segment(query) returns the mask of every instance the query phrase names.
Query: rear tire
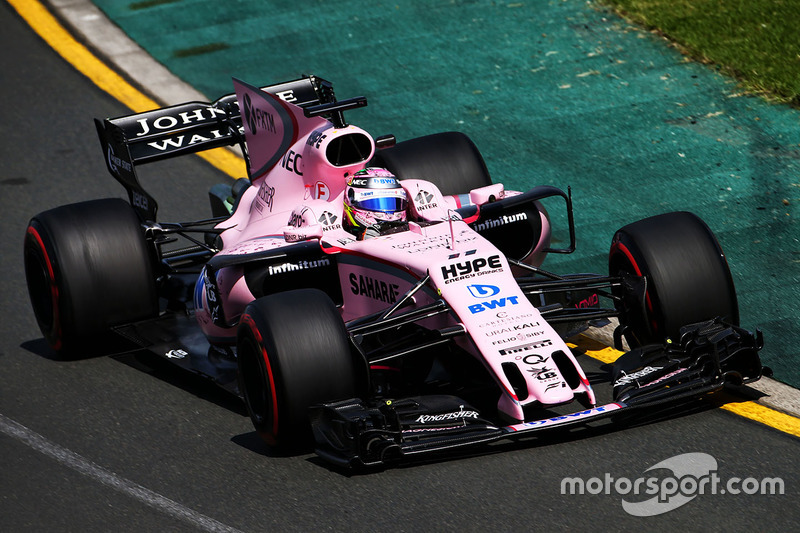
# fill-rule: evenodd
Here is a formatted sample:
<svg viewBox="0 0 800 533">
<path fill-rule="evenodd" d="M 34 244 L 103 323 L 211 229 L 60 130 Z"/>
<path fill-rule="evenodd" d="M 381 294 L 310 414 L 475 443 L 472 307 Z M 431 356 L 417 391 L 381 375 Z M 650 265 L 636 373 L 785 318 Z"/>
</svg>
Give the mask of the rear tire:
<svg viewBox="0 0 800 533">
<path fill-rule="evenodd" d="M 242 316 L 238 330 L 237 351 L 240 386 L 251 419 L 256 430 L 269 447 L 285 452 L 297 447 L 302 448 L 311 443 L 308 410 L 312 405 L 351 398 L 356 395 L 356 368 L 344 324 L 332 300 L 324 292 L 314 289 L 300 289 L 258 298 L 247 306 Z"/>
<path fill-rule="evenodd" d="M 647 281 L 644 308 L 631 304 L 630 300 L 618 307 L 622 314 L 619 322 L 627 327 L 626 336 L 631 347 L 654 343 L 662 343 L 668 338 L 677 339 L 682 326 L 718 317 L 738 326 L 739 312 L 734 283 L 724 254 L 714 234 L 700 218 L 688 212 L 674 212 L 648 218 L 623 227 L 614 236 L 609 257 L 609 271 L 612 276 L 643 276 Z"/>
<path fill-rule="evenodd" d="M 36 215 L 29 223 L 24 243 L 24 257 L 27 285 L 34 313 L 43 335 L 53 349 L 61 354 L 72 355 L 87 348 L 114 326 L 156 316 L 159 310 L 154 273 L 146 241 L 137 216 L 129 204 L 121 199 L 103 199 L 59 207 Z"/>
<path fill-rule="evenodd" d="M 471 190 L 493 184 L 481 153 L 467 135 L 459 132 L 445 132 L 407 140 L 377 152 L 369 165 L 385 168 L 401 179 L 419 179 L 434 183 L 444 195 L 466 194 Z"/>
</svg>

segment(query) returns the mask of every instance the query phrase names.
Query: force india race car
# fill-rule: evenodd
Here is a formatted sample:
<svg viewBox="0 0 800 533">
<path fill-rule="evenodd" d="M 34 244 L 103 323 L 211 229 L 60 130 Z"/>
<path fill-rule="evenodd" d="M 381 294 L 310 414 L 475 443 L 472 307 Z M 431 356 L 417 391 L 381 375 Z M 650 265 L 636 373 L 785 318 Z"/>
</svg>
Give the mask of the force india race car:
<svg viewBox="0 0 800 533">
<path fill-rule="evenodd" d="M 270 447 L 285 450 L 313 443 L 319 456 L 341 466 L 376 465 L 503 439 L 529 436 L 650 410 L 721 389 L 726 382 L 747 383 L 761 378 L 761 335 L 740 328 L 737 298 L 726 259 L 714 235 L 698 217 L 686 212 L 667 213 L 626 225 L 613 236 L 606 274 L 559 275 L 540 268 L 548 253 L 572 253 L 576 242 L 570 193 L 548 185 L 517 193 L 492 182 L 480 153 L 466 136 L 452 131 L 397 143 L 392 135 L 375 138 L 344 120 L 343 112 L 366 105 L 364 97 L 337 101 L 330 83 L 313 76 L 258 89 L 234 79 L 235 92 L 210 104 L 194 102 L 96 122 L 109 172 L 127 189 L 130 201 L 103 199 L 59 207 L 31 218 L 23 250 L 29 294 L 41 331 L 53 349 L 64 354 L 82 353 L 113 333 L 242 397 L 255 428 Z M 157 221 L 157 203 L 138 182 L 136 165 L 237 143 L 244 152 L 249 176 L 211 189 L 211 219 L 178 223 Z M 353 174 L 367 166 L 386 168 L 398 178 L 408 197 L 408 223 L 385 234 L 359 241 L 343 227 L 343 190 Z M 608 369 L 587 374 L 564 339 L 611 317 L 618 319 L 614 344 L 632 347 Z M 553 239 L 554 203 L 563 217 L 567 239 Z"/>
</svg>

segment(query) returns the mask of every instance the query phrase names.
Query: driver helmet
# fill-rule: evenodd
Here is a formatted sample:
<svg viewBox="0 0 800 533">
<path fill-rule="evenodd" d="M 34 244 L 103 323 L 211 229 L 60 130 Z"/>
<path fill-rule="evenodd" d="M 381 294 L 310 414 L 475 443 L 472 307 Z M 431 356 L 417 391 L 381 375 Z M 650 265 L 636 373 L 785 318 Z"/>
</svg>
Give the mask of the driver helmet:
<svg viewBox="0 0 800 533">
<path fill-rule="evenodd" d="M 367 228 L 385 222 L 397 222 L 401 223 L 406 221 L 407 195 L 395 176 L 386 169 L 371 167 L 355 173 L 348 181 L 345 189 L 344 202 L 345 225 L 357 233 L 363 232 Z"/>
</svg>

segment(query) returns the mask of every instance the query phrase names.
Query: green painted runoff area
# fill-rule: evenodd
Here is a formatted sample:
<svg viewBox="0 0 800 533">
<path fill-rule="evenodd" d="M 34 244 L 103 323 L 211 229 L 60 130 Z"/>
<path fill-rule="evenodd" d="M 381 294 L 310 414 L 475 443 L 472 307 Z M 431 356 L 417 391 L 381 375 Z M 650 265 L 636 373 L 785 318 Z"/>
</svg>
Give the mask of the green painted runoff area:
<svg viewBox="0 0 800 533">
<path fill-rule="evenodd" d="M 458 130 L 467 133 L 481 149 L 494 180 L 518 190 L 545 183 L 573 190 L 579 248 L 573 255 L 550 258 L 544 265 L 558 272 L 604 272 L 611 235 L 623 224 L 651 215 L 674 210 L 694 211 L 714 229 L 728 257 L 738 289 L 743 326 L 763 329 L 767 346 L 761 354 L 778 379 L 800 387 L 798 303 L 800 299 L 800 112 L 741 94 L 735 82 L 702 65 L 687 60 L 655 35 L 637 30 L 605 8 L 584 0 L 497 2 L 477 0 L 394 1 L 356 0 L 237 1 L 197 0 L 93 0 L 108 16 L 160 62 L 212 99 L 232 91 L 231 76 L 261 85 L 315 73 L 332 81 L 340 98 L 365 95 L 370 106 L 347 114 L 348 119 L 376 136 L 392 132 L 400 140 L 441 131 Z"/>
</svg>

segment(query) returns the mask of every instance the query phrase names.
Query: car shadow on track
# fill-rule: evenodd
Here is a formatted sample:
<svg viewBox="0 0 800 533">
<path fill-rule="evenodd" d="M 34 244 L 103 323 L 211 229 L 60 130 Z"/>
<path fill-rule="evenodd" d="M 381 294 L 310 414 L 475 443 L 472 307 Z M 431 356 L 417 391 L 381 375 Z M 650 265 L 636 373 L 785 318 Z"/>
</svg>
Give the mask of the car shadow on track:
<svg viewBox="0 0 800 533">
<path fill-rule="evenodd" d="M 131 352 L 111 355 L 111 358 L 163 381 L 201 399 L 219 406 L 242 416 L 248 416 L 245 406 L 241 399 L 217 386 L 205 377 L 189 372 L 174 365 L 160 357 L 146 350 L 139 350 Z"/>
<path fill-rule="evenodd" d="M 99 335 L 95 338 L 95 342 L 90 346 L 78 353 L 68 354 L 63 354 L 55 352 L 43 337 L 26 341 L 20 344 L 21 348 L 42 358 L 58 362 L 68 362 L 85 360 L 117 353 L 125 353 L 138 348 L 132 344 L 120 339 L 119 336 L 110 333 L 106 335 Z"/>
<path fill-rule="evenodd" d="M 42 358 L 58 363 L 72 363 L 102 357 L 108 357 L 112 359 L 178 388 L 201 399 L 217 405 L 242 416 L 248 415 L 241 399 L 216 386 L 207 379 L 184 370 L 116 335 L 95 342 L 95 347 L 67 357 L 52 350 L 44 338 L 41 338 L 23 342 L 19 347 Z"/>
<path fill-rule="evenodd" d="M 278 451 L 270 449 L 256 431 L 244 433 L 235 436 L 230 439 L 233 443 L 261 456 L 272 459 L 289 458 L 294 458 L 306 455 L 313 454 L 313 448 L 311 445 L 290 450 L 284 451 Z"/>
</svg>

